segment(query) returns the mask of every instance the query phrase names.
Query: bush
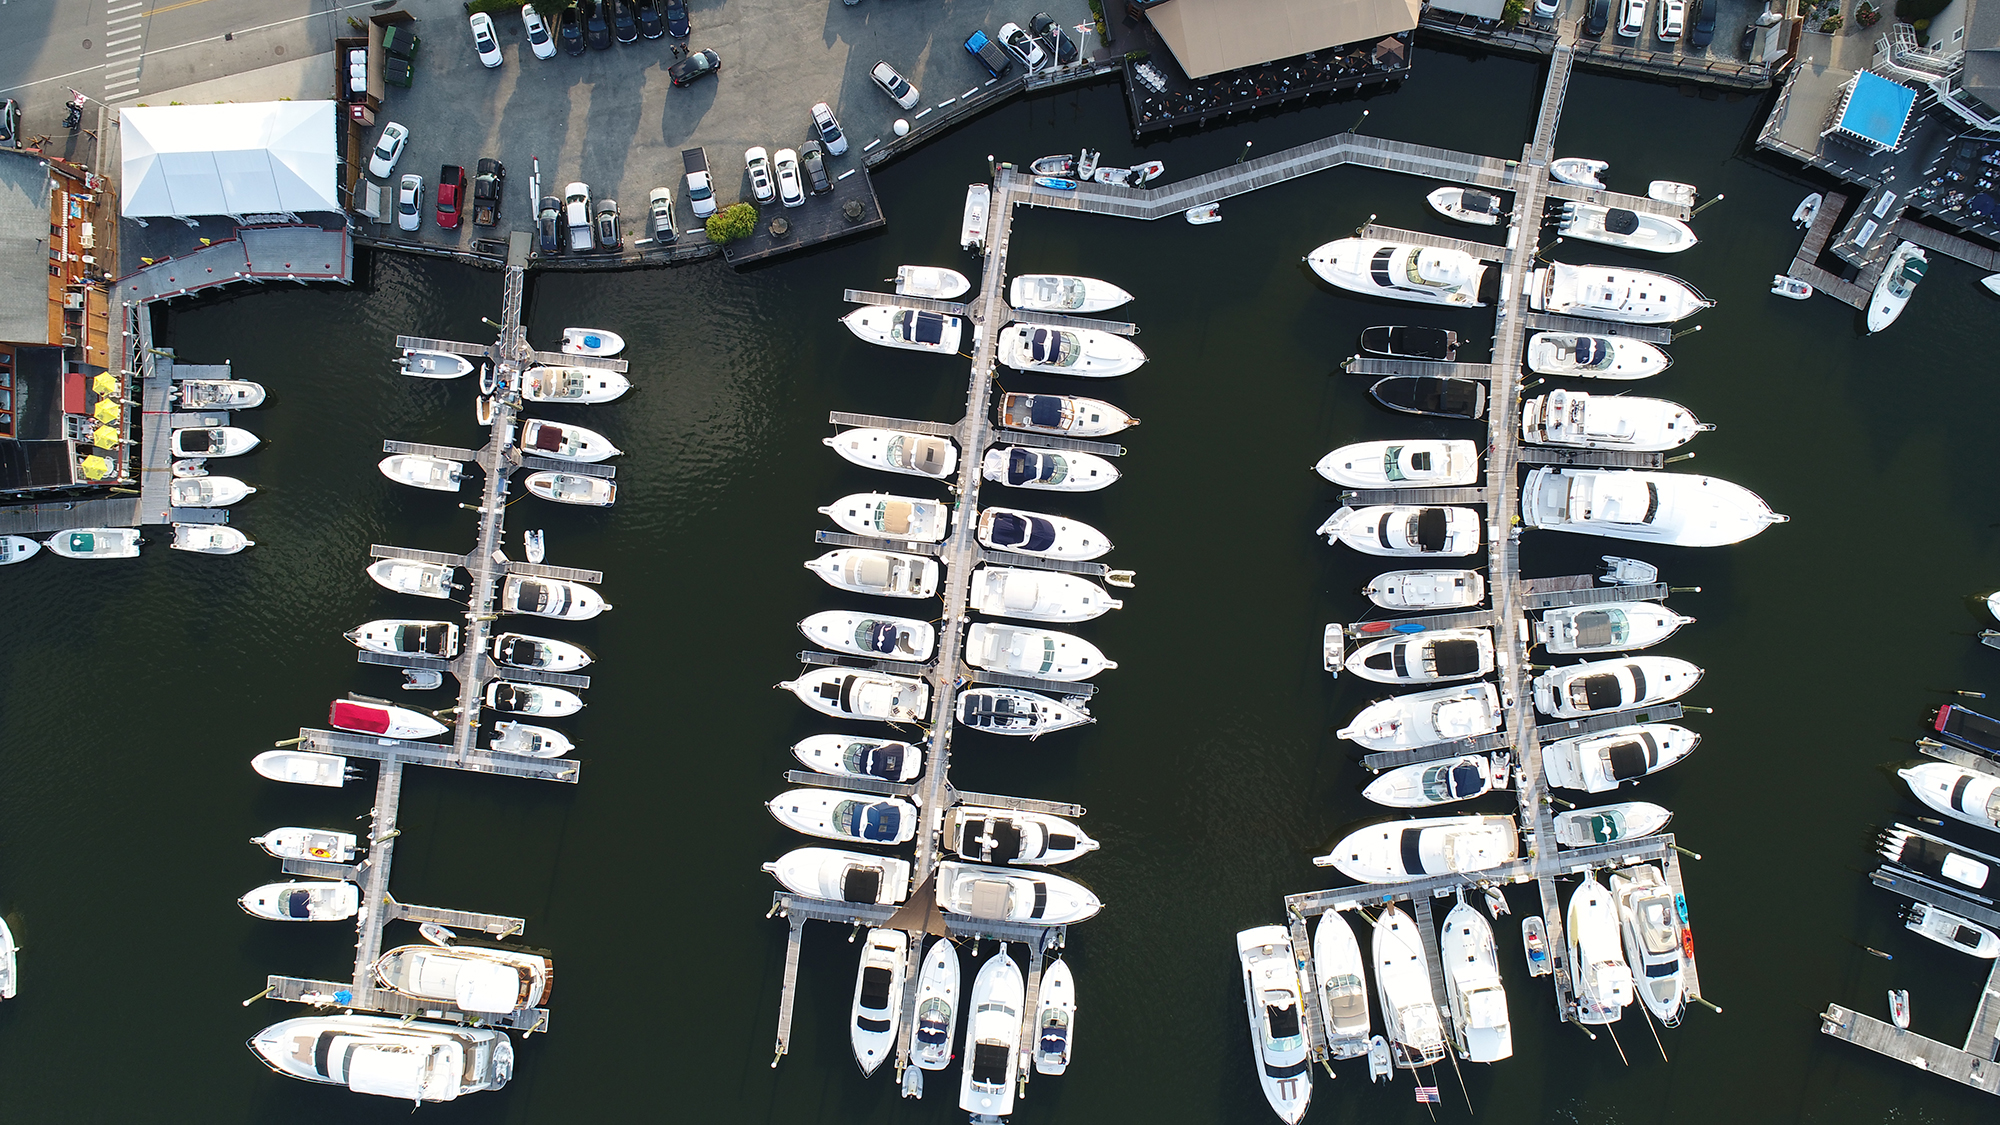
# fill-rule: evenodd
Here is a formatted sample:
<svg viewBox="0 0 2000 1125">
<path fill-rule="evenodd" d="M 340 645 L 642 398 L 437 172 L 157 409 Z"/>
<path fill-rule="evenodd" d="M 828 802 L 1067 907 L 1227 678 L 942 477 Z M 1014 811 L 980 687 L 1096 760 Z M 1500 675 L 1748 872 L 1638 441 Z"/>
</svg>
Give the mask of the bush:
<svg viewBox="0 0 2000 1125">
<path fill-rule="evenodd" d="M 494 15 L 517 12 L 521 4 L 512 0 L 467 0 L 464 7 L 468 15 L 483 12 Z M 561 4 L 551 6 L 550 10 L 560 11 Z M 538 11 L 545 10 L 538 7 Z"/>
<path fill-rule="evenodd" d="M 1818 27 L 1819 32 L 1830 34 L 1839 31 L 1845 22 L 1842 15 L 1836 12 L 1827 17 Z"/>
<path fill-rule="evenodd" d="M 1516 25 L 1526 13 L 1528 5 L 1527 0 L 1507 0 L 1501 17 L 1501 23 L 1506 26 Z"/>
<path fill-rule="evenodd" d="M 1867 0 L 1863 0 L 1858 6 L 1855 13 L 1857 24 L 1864 28 L 1872 27 L 1880 20 L 1880 10 Z"/>
<path fill-rule="evenodd" d="M 705 230 L 710 241 L 717 244 L 727 243 L 751 235 L 756 229 L 758 217 L 757 209 L 749 203 L 737 203 L 708 218 L 705 224 Z"/>
</svg>

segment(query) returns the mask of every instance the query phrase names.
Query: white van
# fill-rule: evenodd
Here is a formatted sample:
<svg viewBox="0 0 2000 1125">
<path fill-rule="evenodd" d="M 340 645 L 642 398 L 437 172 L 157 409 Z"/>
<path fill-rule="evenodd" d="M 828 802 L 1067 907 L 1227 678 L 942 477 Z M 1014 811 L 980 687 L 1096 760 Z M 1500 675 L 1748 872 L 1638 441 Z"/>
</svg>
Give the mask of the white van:
<svg viewBox="0 0 2000 1125">
<path fill-rule="evenodd" d="M 569 233 L 569 249 L 573 252 L 588 252 L 595 249 L 592 228 L 591 199 L 589 185 L 581 182 L 572 182 L 565 188 L 565 218 Z"/>
</svg>

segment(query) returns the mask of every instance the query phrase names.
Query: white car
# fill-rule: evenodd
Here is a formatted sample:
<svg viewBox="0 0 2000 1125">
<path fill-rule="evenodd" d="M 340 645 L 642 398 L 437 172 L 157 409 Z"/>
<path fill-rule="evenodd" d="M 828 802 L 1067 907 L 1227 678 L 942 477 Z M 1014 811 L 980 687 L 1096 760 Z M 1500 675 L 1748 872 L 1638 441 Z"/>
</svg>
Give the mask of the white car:
<svg viewBox="0 0 2000 1125">
<path fill-rule="evenodd" d="M 848 142 L 829 104 L 824 101 L 813 105 L 810 111 L 814 130 L 830 155 L 837 156 L 845 154 L 848 150 Z"/>
<path fill-rule="evenodd" d="M 688 193 L 687 197 L 695 217 L 704 218 L 714 215 L 717 209 L 710 176 L 706 170 L 686 173 Z"/>
<path fill-rule="evenodd" d="M 1533 13 L 1535 17 L 1546 20 L 1554 19 L 1560 10 L 1561 0 L 1534 0 Z"/>
<path fill-rule="evenodd" d="M 390 177 L 396 164 L 406 148 L 409 135 L 408 129 L 399 123 L 391 121 L 386 124 L 370 159 L 369 174 L 382 180 Z"/>
<path fill-rule="evenodd" d="M 1042 68 L 1047 62 L 1047 56 L 1037 41 L 1017 24 L 1009 22 L 1002 25 L 998 38 L 1005 49 L 1018 60 L 1031 73 Z"/>
<path fill-rule="evenodd" d="M 673 222 L 673 197 L 670 189 L 666 187 L 656 187 L 650 192 L 649 205 L 650 218 L 656 240 L 663 242 L 673 241 L 675 237 Z"/>
<path fill-rule="evenodd" d="M 787 148 L 778 150 L 774 158 L 778 190 L 781 200 L 786 207 L 796 207 L 805 204 L 805 195 L 801 181 L 797 154 L 795 150 Z"/>
<path fill-rule="evenodd" d="M 471 14 L 470 25 L 476 50 L 483 65 L 488 68 L 496 68 L 502 65 L 503 59 L 492 18 L 489 14 L 482 12 Z"/>
<path fill-rule="evenodd" d="M 419 229 L 422 216 L 424 181 L 420 175 L 412 173 L 402 176 L 398 193 L 397 212 L 397 224 L 400 229 L 413 232 Z"/>
<path fill-rule="evenodd" d="M 1662 42 L 1673 42 L 1680 39 L 1684 28 L 1686 7 L 1684 0 L 1662 0 L 1658 17 L 1657 38 Z"/>
<path fill-rule="evenodd" d="M 546 60 L 554 57 L 557 50 L 555 42 L 544 20 L 531 4 L 524 4 L 520 10 L 528 40 L 535 57 Z"/>
<path fill-rule="evenodd" d="M 771 176 L 770 163 L 766 149 L 759 145 L 746 150 L 745 155 L 746 168 L 754 197 L 759 203 L 771 201 L 776 195 Z"/>
<path fill-rule="evenodd" d="M 1647 0 L 1622 0 L 1621 14 L 1616 31 L 1618 38 L 1637 39 L 1644 31 Z"/>
<path fill-rule="evenodd" d="M 873 68 L 870 76 L 877 86 L 903 109 L 913 109 L 919 102 L 919 90 L 908 82 L 903 76 L 885 61 L 880 61 Z"/>
</svg>

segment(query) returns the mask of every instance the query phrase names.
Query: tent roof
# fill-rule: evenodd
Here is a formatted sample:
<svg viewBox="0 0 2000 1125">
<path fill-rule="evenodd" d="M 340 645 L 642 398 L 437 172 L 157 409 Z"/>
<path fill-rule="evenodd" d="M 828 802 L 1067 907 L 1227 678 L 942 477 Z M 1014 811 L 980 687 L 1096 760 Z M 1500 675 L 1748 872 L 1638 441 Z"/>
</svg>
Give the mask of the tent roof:
<svg viewBox="0 0 2000 1125">
<path fill-rule="evenodd" d="M 270 212 L 337 212 L 342 210 L 337 191 L 337 113 L 332 101 L 298 101 L 131 108 L 120 110 L 124 216 L 192 216 Z"/>
<path fill-rule="evenodd" d="M 1190 79 L 1346 44 L 1378 39 L 1416 28 L 1422 0 L 1168 0 L 1145 9 L 1147 16 Z"/>
<path fill-rule="evenodd" d="M 1916 95 L 1914 90 L 1868 71 L 1857 74 L 1837 123 L 1838 130 L 1882 149 L 1895 147 L 1912 109 Z"/>
</svg>

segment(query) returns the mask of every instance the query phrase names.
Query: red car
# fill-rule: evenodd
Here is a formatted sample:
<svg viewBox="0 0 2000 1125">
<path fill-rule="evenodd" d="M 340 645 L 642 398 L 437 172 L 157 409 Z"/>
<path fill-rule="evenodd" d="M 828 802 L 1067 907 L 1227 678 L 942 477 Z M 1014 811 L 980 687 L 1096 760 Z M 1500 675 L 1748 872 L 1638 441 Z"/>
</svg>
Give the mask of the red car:
<svg viewBox="0 0 2000 1125">
<path fill-rule="evenodd" d="M 436 222 L 441 229 L 458 229 L 461 223 L 461 211 L 466 175 L 463 166 L 447 165 L 441 167 L 436 194 Z"/>
</svg>

